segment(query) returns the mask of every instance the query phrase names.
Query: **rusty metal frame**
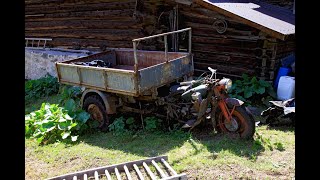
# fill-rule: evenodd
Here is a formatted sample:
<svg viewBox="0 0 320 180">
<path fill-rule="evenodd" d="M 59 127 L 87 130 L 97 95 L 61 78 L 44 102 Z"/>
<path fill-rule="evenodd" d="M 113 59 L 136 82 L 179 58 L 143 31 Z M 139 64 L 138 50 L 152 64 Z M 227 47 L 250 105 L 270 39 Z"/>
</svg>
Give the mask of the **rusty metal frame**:
<svg viewBox="0 0 320 180">
<path fill-rule="evenodd" d="M 190 57 L 191 55 L 191 41 L 192 31 L 190 26 L 189 28 L 181 29 L 182 30 L 173 31 L 165 33 L 149 36 L 141 38 L 134 39 L 132 40 L 133 44 L 134 58 L 135 63 L 134 67 L 134 71 L 137 75 L 138 71 L 138 66 L 137 49 L 137 43 L 143 40 L 159 37 L 164 37 L 165 49 L 165 54 L 166 62 L 168 62 L 168 48 L 167 39 L 167 35 L 180 33 L 182 32 L 189 31 L 189 45 L 188 50 Z"/>
<path fill-rule="evenodd" d="M 49 178 L 46 180 L 69 180 L 76 179 L 85 180 L 94 178 L 98 180 L 105 177 L 109 180 L 111 180 L 110 174 L 115 173 L 117 180 L 121 180 L 120 173 L 124 173 L 128 179 L 132 179 L 129 171 L 131 170 L 136 172 L 140 179 L 144 179 L 139 168 L 139 166 L 144 168 L 147 172 L 146 171 L 146 175 L 152 179 L 156 179 L 155 174 L 150 170 L 149 166 L 155 167 L 157 172 L 159 172 L 162 180 L 187 180 L 187 173 L 182 173 L 178 174 L 168 163 L 168 156 L 158 156 L 149 158 L 117 164 L 99 167 L 75 172 Z M 166 175 L 156 163 L 162 163 L 165 168 L 171 173 Z"/>
</svg>

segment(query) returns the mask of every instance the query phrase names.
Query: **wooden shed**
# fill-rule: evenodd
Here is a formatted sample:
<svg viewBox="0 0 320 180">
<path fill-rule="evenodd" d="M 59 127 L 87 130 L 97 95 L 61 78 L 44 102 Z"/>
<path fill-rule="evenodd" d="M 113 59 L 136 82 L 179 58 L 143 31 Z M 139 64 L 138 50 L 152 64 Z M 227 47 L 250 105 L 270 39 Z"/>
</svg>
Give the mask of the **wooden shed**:
<svg viewBox="0 0 320 180">
<path fill-rule="evenodd" d="M 269 81 L 274 80 L 281 59 L 295 51 L 295 17 L 292 11 L 284 8 L 260 1 L 236 0 L 116 0 L 25 0 L 25 36 L 36 38 L 52 38 L 50 45 L 54 47 L 87 49 L 94 48 L 132 48 L 132 39 L 189 27 L 192 27 L 192 51 L 194 55 L 195 70 L 198 74 L 207 70 L 207 66 L 218 69 L 218 73 L 224 76 L 230 76 L 239 77 L 243 73 L 254 75 Z M 186 50 L 188 34 L 181 34 L 170 38 L 170 51 Z M 139 44 L 138 48 L 146 50 L 159 50 L 164 49 L 163 38 L 156 41 L 146 41 Z"/>
</svg>

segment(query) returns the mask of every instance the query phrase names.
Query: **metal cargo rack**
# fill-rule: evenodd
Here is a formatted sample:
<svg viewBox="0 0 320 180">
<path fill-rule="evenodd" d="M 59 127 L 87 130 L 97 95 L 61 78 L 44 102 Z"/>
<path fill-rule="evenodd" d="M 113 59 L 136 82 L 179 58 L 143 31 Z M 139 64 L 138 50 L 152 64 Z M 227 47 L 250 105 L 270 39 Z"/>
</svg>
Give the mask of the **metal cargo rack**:
<svg viewBox="0 0 320 180">
<path fill-rule="evenodd" d="M 149 179 L 154 180 L 158 179 L 163 180 L 186 180 L 187 176 L 185 173 L 177 174 L 175 170 L 169 165 L 167 156 L 159 156 L 150 158 L 134 161 L 127 162 L 119 164 L 106 166 L 85 170 L 67 174 L 47 179 L 48 180 L 85 180 L 92 179 L 97 180 L 104 179 L 111 180 L 111 175 L 114 174 L 117 180 L 121 180 L 121 174 L 125 175 L 126 179 L 130 180 L 135 179 L 129 172 L 135 173 L 135 177 L 140 180 Z M 162 163 L 161 164 L 166 170 L 161 169 L 158 163 Z M 145 174 L 141 172 L 142 166 L 144 169 Z M 152 172 L 152 169 L 156 168 L 156 173 Z M 151 169 L 150 166 L 155 167 Z"/>
</svg>

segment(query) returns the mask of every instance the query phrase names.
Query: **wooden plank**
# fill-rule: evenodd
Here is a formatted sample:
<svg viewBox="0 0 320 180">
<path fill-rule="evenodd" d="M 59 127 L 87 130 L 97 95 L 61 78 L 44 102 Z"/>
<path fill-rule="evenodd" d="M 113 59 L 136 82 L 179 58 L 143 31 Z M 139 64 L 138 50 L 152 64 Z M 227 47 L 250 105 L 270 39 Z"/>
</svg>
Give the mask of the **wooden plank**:
<svg viewBox="0 0 320 180">
<path fill-rule="evenodd" d="M 133 166 L 140 180 L 144 180 L 144 178 L 141 172 L 136 164 L 133 164 Z"/>
<path fill-rule="evenodd" d="M 167 163 L 165 159 L 161 159 L 161 161 L 165 166 L 166 168 L 170 170 L 173 174 L 173 175 L 177 175 L 176 171 Z"/>
<path fill-rule="evenodd" d="M 208 25 L 212 25 L 217 19 L 223 19 L 227 21 L 228 28 L 229 27 L 234 28 L 240 30 L 252 31 L 257 29 L 242 23 L 238 21 L 227 17 L 217 13 L 213 15 L 203 14 L 195 14 L 191 12 L 189 11 L 191 10 L 180 10 L 180 14 L 182 14 L 185 22 L 199 23 Z"/>
<path fill-rule="evenodd" d="M 107 169 L 106 168 L 105 172 L 107 180 L 111 180 L 111 176 Z"/>
<path fill-rule="evenodd" d="M 251 75 L 254 74 L 255 74 L 255 70 L 251 68 L 239 67 L 232 66 L 228 65 L 214 64 L 209 63 L 211 64 L 206 63 L 194 62 L 194 67 L 195 69 L 206 70 L 208 66 L 209 67 L 212 67 L 214 69 L 218 69 L 219 73 L 220 72 L 231 74 L 240 75 L 243 73 L 246 73 Z"/>
<path fill-rule="evenodd" d="M 202 50 L 198 49 L 200 50 L 193 50 L 194 53 L 206 54 L 211 55 L 232 56 L 242 58 L 248 58 L 253 59 L 251 58 L 256 58 L 255 54 L 247 54 L 236 52 L 224 52 L 214 51 L 210 51 L 210 49 L 206 49 Z"/>
<path fill-rule="evenodd" d="M 133 21 L 139 23 L 139 20 L 138 20 L 131 16 L 120 16 L 116 15 L 102 16 L 73 16 L 51 17 L 47 17 L 51 14 L 45 14 L 47 15 L 40 16 L 41 14 L 37 15 L 26 15 L 25 18 L 25 23 L 28 22 L 42 22 L 59 21 L 76 20 L 74 21 L 85 20 L 98 20 L 106 22 L 112 22 L 129 21 Z M 34 17 L 37 16 L 39 17 Z"/>
<path fill-rule="evenodd" d="M 225 46 L 221 46 L 214 44 L 203 44 L 193 43 L 193 51 L 201 50 L 206 49 L 215 52 L 225 52 L 230 53 L 247 54 L 254 55 L 256 51 L 256 49 L 250 48 L 232 47 Z"/>
<path fill-rule="evenodd" d="M 75 176 L 74 175 L 73 180 L 77 180 L 77 176 Z"/>
<path fill-rule="evenodd" d="M 132 9 L 124 9 L 122 10 L 110 10 L 92 11 L 85 11 L 75 12 L 61 13 L 57 13 L 47 14 L 39 12 L 33 12 L 25 15 L 41 14 L 45 14 L 45 16 L 43 17 L 58 18 L 71 16 L 69 17 L 99 17 L 118 16 L 123 16 L 121 17 L 127 16 L 125 17 L 131 16 L 134 12 L 134 10 Z"/>
<path fill-rule="evenodd" d="M 87 180 L 88 178 L 86 173 L 85 175 L 84 173 L 83 180 Z"/>
<path fill-rule="evenodd" d="M 92 20 L 72 20 L 74 21 L 66 20 L 62 20 L 56 21 L 56 20 L 52 22 L 50 21 L 38 22 L 25 22 L 25 29 L 26 31 L 35 30 L 42 30 L 49 29 L 47 30 L 66 29 L 117 29 L 138 29 L 142 28 L 142 24 L 139 24 L 129 19 L 125 21 L 108 21 L 94 20 L 90 19 Z"/>
<path fill-rule="evenodd" d="M 155 180 L 156 178 L 156 177 L 153 173 L 145 162 L 142 163 L 144 168 L 146 169 L 147 173 L 152 180 Z"/>
<path fill-rule="evenodd" d="M 205 30 L 209 32 L 211 31 L 212 32 L 217 33 L 214 26 L 211 24 L 204 24 L 197 22 L 189 22 L 187 21 L 183 23 L 188 27 L 190 27 L 194 29 L 200 29 Z M 252 29 L 246 30 L 239 30 L 237 26 L 233 27 L 228 26 L 226 32 L 222 34 L 232 33 L 242 35 L 251 35 L 255 32 L 257 33 L 258 31 L 253 31 Z"/>
<path fill-rule="evenodd" d="M 34 5 L 48 5 L 65 4 L 73 4 L 77 3 L 78 4 L 86 4 L 97 3 L 114 2 L 129 2 L 133 0 L 72 0 L 74 1 L 66 0 L 68 1 L 64 0 L 25 0 L 25 5 L 29 6 Z"/>
<path fill-rule="evenodd" d="M 128 169 L 126 165 L 124 165 L 125 174 L 126 174 L 128 180 L 132 180 L 132 178 Z"/>
<path fill-rule="evenodd" d="M 71 47 L 75 44 L 78 44 L 84 47 L 88 47 L 92 46 L 97 47 L 103 46 L 108 47 L 130 48 L 132 48 L 132 41 L 113 41 L 109 40 L 109 41 L 104 40 L 92 39 L 74 38 L 56 38 L 51 42 L 49 44 L 57 47 L 60 46 Z M 139 47 L 141 47 L 140 45 Z"/>
<path fill-rule="evenodd" d="M 55 38 L 79 38 L 93 39 L 100 40 L 121 41 L 129 41 L 133 39 L 134 38 L 138 38 L 142 36 L 137 33 L 133 31 L 129 31 L 125 33 L 120 34 L 122 33 L 117 34 L 118 31 L 114 31 L 110 33 L 107 32 L 109 31 L 101 32 L 94 32 L 90 33 L 90 30 L 86 30 L 81 32 L 72 30 L 64 29 L 62 29 L 58 31 L 52 31 L 50 32 L 49 30 L 42 33 L 40 32 L 42 31 L 27 31 L 26 30 L 25 35 L 31 37 L 49 37 L 54 39 L 55 42 Z"/>
<path fill-rule="evenodd" d="M 253 34 L 251 35 L 233 34 L 226 32 L 222 34 L 217 33 L 215 30 L 211 29 L 203 29 L 195 27 L 192 27 L 193 35 L 200 35 L 210 37 L 214 37 L 228 39 L 236 39 L 243 40 L 254 41 L 258 40 L 262 38 L 262 36 L 257 35 Z"/>
<path fill-rule="evenodd" d="M 205 36 L 205 34 L 201 34 L 199 35 L 193 35 L 192 38 L 192 43 L 196 43 L 211 44 L 216 44 L 224 46 L 230 46 L 246 48 L 255 48 L 257 45 L 257 41 L 253 40 L 232 39 L 227 38 L 211 37 Z"/>
<path fill-rule="evenodd" d="M 46 14 L 51 13 L 72 12 L 89 11 L 91 11 L 110 10 L 125 9 L 131 9 L 135 7 L 135 0 L 129 0 L 126 2 L 113 2 L 93 3 L 82 4 L 72 3 L 66 3 L 51 5 L 41 4 L 43 5 L 29 5 L 25 7 L 25 12 L 26 14 L 34 12 L 38 13 L 42 13 Z"/>
<path fill-rule="evenodd" d="M 152 163 L 160 174 L 160 175 L 162 178 L 166 178 L 167 176 L 158 165 L 154 160 L 151 161 Z"/>
</svg>

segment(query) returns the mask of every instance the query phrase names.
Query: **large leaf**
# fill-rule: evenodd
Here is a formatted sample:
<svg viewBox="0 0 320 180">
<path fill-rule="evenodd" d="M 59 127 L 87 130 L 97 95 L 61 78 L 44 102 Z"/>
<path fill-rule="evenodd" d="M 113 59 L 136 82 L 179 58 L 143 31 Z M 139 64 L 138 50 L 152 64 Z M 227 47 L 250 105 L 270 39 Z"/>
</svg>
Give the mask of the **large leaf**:
<svg viewBox="0 0 320 180">
<path fill-rule="evenodd" d="M 62 139 L 66 139 L 71 133 L 70 131 L 65 131 L 67 132 L 63 132 L 61 133 Z"/>
<path fill-rule="evenodd" d="M 70 100 L 67 100 L 64 106 L 65 109 L 69 111 L 73 111 L 76 107 L 76 104 L 74 100 L 72 99 L 68 99 Z"/>
<path fill-rule="evenodd" d="M 249 76 L 246 74 L 242 74 L 242 77 L 244 81 L 249 81 Z"/>
<path fill-rule="evenodd" d="M 90 114 L 84 111 L 82 113 L 81 111 L 78 115 L 77 113 L 76 119 L 82 123 L 86 123 L 89 118 L 90 118 Z"/>
<path fill-rule="evenodd" d="M 56 127 L 57 126 L 53 126 L 49 128 L 47 128 L 46 132 L 49 132 L 55 129 Z"/>
<path fill-rule="evenodd" d="M 69 126 L 71 125 L 71 121 L 67 121 L 63 122 L 60 122 L 58 125 L 58 129 L 62 130 L 66 130 L 68 127 Z"/>
<path fill-rule="evenodd" d="M 68 130 L 70 130 L 74 127 L 77 126 L 77 123 L 72 123 L 72 124 L 68 126 Z"/>
<path fill-rule="evenodd" d="M 135 118 L 131 117 L 126 120 L 126 124 L 133 124 L 134 123 L 134 119 Z"/>
<path fill-rule="evenodd" d="M 250 98 L 253 94 L 253 92 L 251 88 L 247 87 L 244 89 L 244 98 Z"/>
<path fill-rule="evenodd" d="M 271 86 L 271 84 L 265 81 L 260 79 L 259 82 L 260 86 L 267 87 Z"/>
<path fill-rule="evenodd" d="M 78 136 L 71 136 L 71 140 L 73 141 L 77 141 Z"/>
<path fill-rule="evenodd" d="M 257 94 L 264 94 L 265 92 L 265 87 L 259 87 L 254 89 Z"/>
<path fill-rule="evenodd" d="M 252 85 L 253 84 L 256 84 L 258 82 L 256 77 L 253 77 L 251 80 Z"/>
</svg>

